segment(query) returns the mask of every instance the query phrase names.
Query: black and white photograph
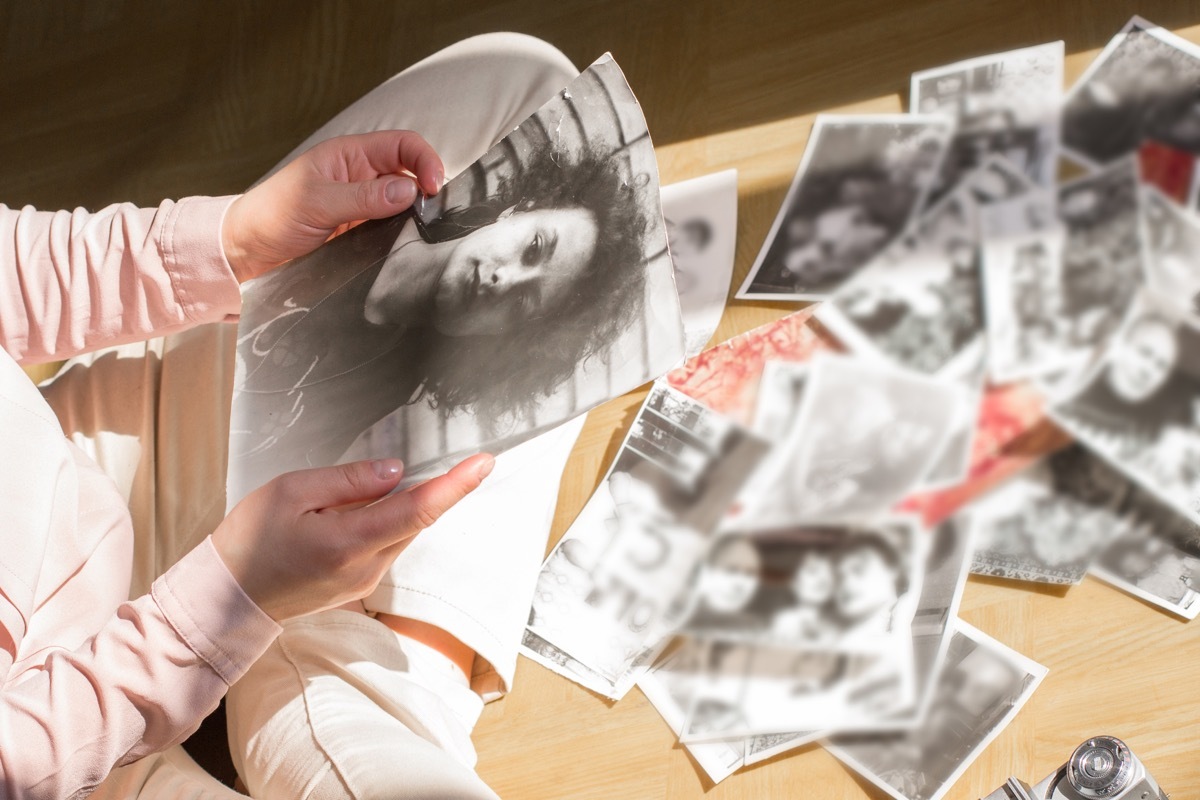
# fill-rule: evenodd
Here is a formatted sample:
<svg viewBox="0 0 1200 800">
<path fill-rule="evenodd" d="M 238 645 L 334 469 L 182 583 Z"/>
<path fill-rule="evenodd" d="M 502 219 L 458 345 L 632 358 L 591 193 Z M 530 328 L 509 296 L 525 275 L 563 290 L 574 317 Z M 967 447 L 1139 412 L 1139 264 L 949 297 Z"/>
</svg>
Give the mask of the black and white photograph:
<svg viewBox="0 0 1200 800">
<path fill-rule="evenodd" d="M 1200 526 L 1181 515 L 1139 487 L 1130 484 L 1121 504 L 1111 512 L 1112 523 L 1117 532 L 1109 545 L 1093 565 L 1091 571 L 1096 577 L 1153 605 L 1192 621 L 1200 612 Z"/>
<path fill-rule="evenodd" d="M 837 651 L 870 651 L 893 648 L 895 636 L 907 637 L 921 588 L 922 535 L 913 521 L 897 519 L 864 528 L 825 527 L 784 529 L 724 534 L 715 539 L 697 570 L 690 609 L 681 626 L 682 633 L 701 638 L 759 642 L 806 650 Z"/>
<path fill-rule="evenodd" d="M 1034 184 L 995 155 L 968 176 L 949 194 L 917 219 L 909 231 L 817 309 L 817 318 L 854 352 L 872 354 L 909 369 L 928 374 L 963 375 L 982 358 L 984 322 L 980 266 L 979 208 L 1027 192 Z"/>
<path fill-rule="evenodd" d="M 683 331 L 660 204 L 656 159 L 640 108 L 615 62 L 606 55 L 462 173 L 450 180 L 424 210 L 359 225 L 288 267 L 246 285 L 239 327 L 229 456 L 228 505 L 286 471 L 369 457 L 402 458 L 406 465 L 405 486 L 426 479 L 477 451 L 499 453 L 673 368 L 684 353 Z"/>
<path fill-rule="evenodd" d="M 953 128 L 953 120 L 943 116 L 900 115 L 848 116 L 818 115 L 800 166 L 765 242 L 737 297 L 742 299 L 815 300 L 823 299 L 869 263 L 907 227 L 915 211 L 921 206 L 939 168 Z"/>
<path fill-rule="evenodd" d="M 1004 384 L 1056 373 L 1076 363 L 1080 357 L 1077 349 L 1068 345 L 1072 340 L 1072 320 L 1060 313 L 1063 303 L 1063 251 L 1065 232 L 1058 222 L 1053 194 L 1038 191 L 982 210 L 980 219 L 983 245 L 982 258 L 989 377 L 994 383 Z"/>
<path fill-rule="evenodd" d="M 533 633 L 568 654 L 609 683 L 618 685 L 636 663 L 652 656 L 679 624 L 687 583 L 706 552 L 712 534 L 749 473 L 767 449 L 765 444 L 735 423 L 659 383 L 648 396 L 605 479 L 546 560 L 538 577 L 527 627 Z"/>
<path fill-rule="evenodd" d="M 1135 151 L 1144 140 L 1153 140 L 1184 151 L 1200 155 L 1200 47 L 1136 15 L 1109 43 L 1067 94 L 1063 109 L 1062 128 L 1063 150 L 1069 157 L 1088 167 L 1101 166 Z"/>
<path fill-rule="evenodd" d="M 1001 375 L 1010 379 L 1031 373 L 1020 364 L 1026 353 L 1056 385 L 1044 387 L 1056 397 L 1073 387 L 1081 374 L 1104 350 L 1120 326 L 1137 291 L 1146 282 L 1145 251 L 1141 229 L 1137 162 L 1131 157 L 1061 186 L 1056 207 L 1064 230 L 1059 261 L 1053 259 L 1057 246 L 1036 235 L 1008 240 L 995 236 L 1005 247 L 989 244 L 986 267 L 988 291 L 1001 295 L 999 300 L 988 299 L 988 326 L 1008 333 L 991 337 L 1001 345 L 995 356 L 1006 369 Z M 988 210 L 1001 216 L 1024 215 L 1026 221 L 1043 213 L 1035 208 L 1022 209 L 1016 200 L 1013 208 L 997 206 Z M 1018 222 L 993 219 L 997 227 L 1011 231 Z M 1054 364 L 1055 373 L 1049 372 L 1046 364 Z M 1007 242 L 1021 242 L 1017 247 L 1008 246 Z"/>
<path fill-rule="evenodd" d="M 972 762 L 1018 713 L 1045 676 L 1048 670 L 958 619 L 949 644 L 925 722 L 910 733 L 835 737 L 826 745 L 831 753 L 860 775 L 898 800 L 941 800 Z"/>
<path fill-rule="evenodd" d="M 525 630 L 522 635 L 522 640 L 519 652 L 524 656 L 546 668 L 575 682 L 595 693 L 614 700 L 624 696 L 643 674 L 648 667 L 642 664 L 630 669 L 620 681 L 615 683 L 604 678 L 576 660 L 569 654 L 529 630 Z"/>
<path fill-rule="evenodd" d="M 955 622 L 969 570 L 972 548 L 971 531 L 952 517 L 930 532 L 921 591 L 911 628 L 914 657 L 915 697 L 910 709 L 897 711 L 893 718 L 899 723 L 898 728 L 910 728 L 912 720 L 924 720 L 932 695 L 932 690 L 955 628 Z M 774 734 L 751 737 L 745 741 L 745 764 L 750 765 L 826 737 L 830 732 L 823 730 L 786 734 Z"/>
<path fill-rule="evenodd" d="M 736 245 L 737 221 L 737 170 L 731 169 L 662 187 L 661 195 L 667 235 L 683 319 L 688 357 L 698 354 L 711 339 L 723 314 L 731 283 Z"/>
<path fill-rule="evenodd" d="M 918 114 L 946 114 L 956 121 L 956 128 L 930 199 L 930 203 L 952 190 L 967 173 L 977 168 L 989 154 L 999 154 L 1020 168 L 1037 185 L 1051 187 L 1056 179 L 1060 108 L 1063 95 L 1063 41 L 980 57 L 912 74 L 909 109 Z"/>
<path fill-rule="evenodd" d="M 1163 299 L 1174 303 L 1176 309 L 1182 316 L 1200 320 L 1200 218 L 1173 201 L 1156 188 L 1145 186 L 1142 195 L 1142 209 L 1143 231 L 1145 236 L 1147 281 L 1149 288 Z"/>
<path fill-rule="evenodd" d="M 682 638 L 676 648 L 664 654 L 651 669 L 639 677 L 637 685 L 677 736 L 682 733 L 687 712 L 692 703 L 695 683 L 701 676 L 706 647 L 704 643 L 694 639 Z M 744 745 L 742 740 L 734 739 L 729 741 L 697 742 L 683 745 L 714 783 L 719 783 L 742 766 L 744 762 Z"/>
<path fill-rule="evenodd" d="M 680 740 L 689 743 L 818 729 L 838 731 L 896 729 L 889 717 L 897 709 L 911 704 L 913 696 L 912 652 L 910 648 L 870 654 L 795 650 L 751 643 L 705 640 L 706 653 L 700 678 L 694 684 L 693 696 Z"/>
<path fill-rule="evenodd" d="M 767 361 L 764 365 L 759 384 L 752 427 L 755 434 L 769 442 L 779 442 L 785 438 L 795 424 L 802 402 L 809 373 L 809 363 L 803 362 Z"/>
<path fill-rule="evenodd" d="M 1127 317 L 1101 361 L 1086 376 L 1077 392 L 1049 409 L 1054 420 L 1085 445 L 1192 520 L 1200 523 L 1200 332 L 1192 319 L 1180 316 L 1175 305 L 1145 290 L 1138 296 Z"/>
<path fill-rule="evenodd" d="M 951 432 L 946 422 L 955 418 L 962 405 L 972 402 L 972 393 L 962 384 L 905 371 L 868 359 L 822 354 L 813 360 L 798 419 L 782 445 L 787 458 L 769 458 L 775 474 L 754 483 L 763 489 L 757 497 L 746 497 L 745 519 L 760 529 L 869 520 L 889 510 L 920 484 L 939 457 Z"/>
<path fill-rule="evenodd" d="M 1072 446 L 1051 455 L 987 493 L 959 515 L 975 539 L 972 573 L 1014 580 L 1070 585 L 1080 583 L 1099 554 L 1122 529 L 1113 516 L 1123 503 L 1131 487 L 1128 481 L 1078 446 Z"/>
</svg>

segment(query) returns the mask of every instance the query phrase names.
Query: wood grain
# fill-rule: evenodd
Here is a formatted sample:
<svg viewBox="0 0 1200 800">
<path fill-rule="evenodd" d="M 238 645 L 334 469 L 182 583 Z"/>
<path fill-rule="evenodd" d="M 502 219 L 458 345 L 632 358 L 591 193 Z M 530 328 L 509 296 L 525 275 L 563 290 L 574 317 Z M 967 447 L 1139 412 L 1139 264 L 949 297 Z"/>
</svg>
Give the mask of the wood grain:
<svg viewBox="0 0 1200 800">
<path fill-rule="evenodd" d="M 1014 0 L 843 0 L 837 3 L 597 0 L 396 3 L 391 0 L 279 2 L 109 0 L 105 3 L 25 3 L 0 3 L 0 202 L 52 208 L 237 192 L 339 109 L 405 66 L 462 37 L 491 30 L 516 30 L 547 38 L 581 66 L 611 49 L 644 105 L 666 183 L 734 166 L 740 170 L 738 244 L 734 286 L 746 275 L 798 163 L 816 112 L 883 112 L 903 109 L 909 72 L 962 58 L 1060 38 L 1066 40 L 1070 81 L 1135 11 L 1200 42 L 1200 3 Z M 1050 669 L 1049 677 L 1015 721 L 965 774 L 949 797 L 977 798 L 1012 774 L 1036 780 L 1060 763 L 1083 737 L 1103 731 L 1124 737 L 1175 797 L 1196 796 L 1200 763 L 1190 752 L 1200 737 L 1200 622 L 1188 625 L 1091 579 L 1065 593 L 1029 591 L 1002 581 L 970 580 L 961 616 Z M 512 694 L 486 708 L 476 734 L 480 774 L 507 798 L 882 798 L 817 746 L 767 761 L 712 787 L 637 690 L 615 706 L 523 659 Z M 567 467 L 551 538 L 556 542 L 597 485 L 644 393 L 636 391 L 593 412 Z M 788 304 L 733 303 L 716 336 L 726 338 L 788 312 Z"/>
</svg>

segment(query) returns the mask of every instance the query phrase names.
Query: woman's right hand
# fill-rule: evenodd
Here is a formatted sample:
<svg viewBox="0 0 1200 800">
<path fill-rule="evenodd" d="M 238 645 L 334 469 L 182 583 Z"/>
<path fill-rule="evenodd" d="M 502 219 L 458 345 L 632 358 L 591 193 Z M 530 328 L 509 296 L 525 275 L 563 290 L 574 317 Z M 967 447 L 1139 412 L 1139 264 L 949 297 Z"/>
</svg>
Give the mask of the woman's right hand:
<svg viewBox="0 0 1200 800">
<path fill-rule="evenodd" d="M 283 474 L 244 498 L 215 530 L 211 538 L 221 558 L 250 598 L 277 622 L 338 606 L 367 596 L 413 537 L 481 484 L 495 463 L 490 455 L 478 455 L 459 464 L 448 473 L 403 492 L 384 497 L 398 485 L 403 471 L 399 460 L 366 461 Z"/>
</svg>

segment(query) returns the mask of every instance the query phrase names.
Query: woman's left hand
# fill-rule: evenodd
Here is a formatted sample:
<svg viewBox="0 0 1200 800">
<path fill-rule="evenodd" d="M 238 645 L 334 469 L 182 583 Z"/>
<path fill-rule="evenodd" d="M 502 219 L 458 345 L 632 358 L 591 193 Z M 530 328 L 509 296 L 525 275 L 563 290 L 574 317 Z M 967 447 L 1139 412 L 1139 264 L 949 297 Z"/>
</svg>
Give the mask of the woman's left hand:
<svg viewBox="0 0 1200 800">
<path fill-rule="evenodd" d="M 313 146 L 262 183 L 235 200 L 227 211 L 221 235 L 226 256 L 238 280 L 243 283 L 285 262 L 310 252 L 332 237 L 361 221 L 392 216 L 410 208 L 419 190 L 431 195 L 441 190 L 445 170 L 437 153 L 419 134 L 409 131 L 381 131 L 333 138 Z"/>
</svg>

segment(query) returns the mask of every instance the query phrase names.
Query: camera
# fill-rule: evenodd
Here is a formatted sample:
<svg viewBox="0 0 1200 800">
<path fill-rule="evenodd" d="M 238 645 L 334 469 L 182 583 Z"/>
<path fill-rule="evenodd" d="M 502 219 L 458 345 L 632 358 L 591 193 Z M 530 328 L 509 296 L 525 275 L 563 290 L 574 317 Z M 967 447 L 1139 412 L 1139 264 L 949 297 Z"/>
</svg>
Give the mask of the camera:
<svg viewBox="0 0 1200 800">
<path fill-rule="evenodd" d="M 1004 784 L 981 800 L 1169 800 L 1166 792 L 1162 790 L 1141 762 L 1120 739 L 1110 736 L 1096 736 L 1079 745 L 1066 763 L 1032 787 L 1014 776 Z"/>
</svg>

